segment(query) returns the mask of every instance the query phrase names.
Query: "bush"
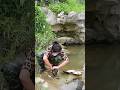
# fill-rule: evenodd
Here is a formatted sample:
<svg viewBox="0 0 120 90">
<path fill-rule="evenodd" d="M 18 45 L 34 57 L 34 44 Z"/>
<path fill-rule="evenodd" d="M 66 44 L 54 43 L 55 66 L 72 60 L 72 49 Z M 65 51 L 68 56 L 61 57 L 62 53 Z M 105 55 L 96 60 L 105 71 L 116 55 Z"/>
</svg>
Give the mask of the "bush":
<svg viewBox="0 0 120 90">
<path fill-rule="evenodd" d="M 45 16 L 42 12 L 39 6 L 35 6 L 35 32 L 36 44 L 35 49 L 36 47 L 36 52 L 38 52 L 45 48 L 50 44 L 48 43 L 51 43 L 55 37 L 55 34 L 52 32 L 51 27 L 46 21 L 45 18 Z"/>
<path fill-rule="evenodd" d="M 82 2 L 81 4 L 80 1 L 74 0 L 67 0 L 66 2 L 60 3 L 62 2 L 58 3 L 53 3 L 49 5 L 49 7 L 52 11 L 56 13 L 61 13 L 59 12 L 64 11 L 66 13 L 71 12 L 69 11 L 82 12 L 85 10 L 85 6 Z"/>
<path fill-rule="evenodd" d="M 0 33 L 0 42 L 3 42 L 1 43 L 0 44 L 0 62 L 13 60 L 16 55 L 16 54 L 24 52 L 26 48 L 33 47 L 34 42 L 33 41 L 35 36 L 34 35 L 34 16 L 33 11 L 34 13 L 34 8 L 30 6 L 32 6 L 34 5 L 33 1 L 21 0 L 4 0 L 0 1 L 1 8 L 0 13 L 0 28 L 1 26 Z"/>
</svg>

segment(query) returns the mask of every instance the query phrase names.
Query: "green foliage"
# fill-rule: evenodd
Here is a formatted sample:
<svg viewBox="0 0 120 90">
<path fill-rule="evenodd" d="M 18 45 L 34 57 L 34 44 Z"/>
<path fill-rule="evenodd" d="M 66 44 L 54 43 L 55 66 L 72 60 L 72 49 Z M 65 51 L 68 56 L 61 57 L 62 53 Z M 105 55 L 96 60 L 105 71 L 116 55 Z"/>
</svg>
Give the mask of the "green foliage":
<svg viewBox="0 0 120 90">
<path fill-rule="evenodd" d="M 31 0 L 29 2 L 26 0 L 0 0 L 1 9 L 0 10 L 0 41 L 1 42 L 3 43 L 0 43 L 0 62 L 5 61 L 9 60 L 9 61 L 14 58 L 14 57 L 17 53 L 24 52 L 26 48 L 34 47 L 34 42 L 33 42 L 35 38 L 34 33 L 34 13 L 33 15 L 34 9 L 34 2 Z"/>
<path fill-rule="evenodd" d="M 40 6 L 35 6 L 35 31 L 36 45 L 35 50 L 36 48 L 36 52 L 38 52 L 45 48 L 46 48 L 46 46 L 50 45 L 48 44 L 52 42 L 55 37 L 55 34 L 52 32 L 51 27 L 46 21 L 45 18 L 45 16 L 42 12 Z"/>
<path fill-rule="evenodd" d="M 69 11 L 81 12 L 85 10 L 85 6 L 84 3 L 80 3 L 80 1 L 74 0 L 68 0 L 62 3 L 61 2 L 59 3 L 53 3 L 49 5 L 49 7 L 52 11 L 56 13 L 61 13 L 59 12 L 64 11 L 66 13 L 71 12 Z"/>
<path fill-rule="evenodd" d="M 66 0 L 39 0 L 41 1 L 37 1 L 37 5 L 44 6 L 48 6 L 48 5 L 53 3 L 57 3 L 61 2 L 62 3 L 68 1 Z"/>
</svg>

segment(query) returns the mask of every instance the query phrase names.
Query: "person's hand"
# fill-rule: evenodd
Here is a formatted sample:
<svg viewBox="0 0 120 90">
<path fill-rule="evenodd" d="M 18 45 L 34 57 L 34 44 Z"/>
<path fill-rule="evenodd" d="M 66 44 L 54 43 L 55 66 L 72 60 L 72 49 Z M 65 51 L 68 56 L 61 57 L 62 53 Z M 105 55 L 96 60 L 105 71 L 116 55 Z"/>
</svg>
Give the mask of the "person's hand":
<svg viewBox="0 0 120 90">
<path fill-rule="evenodd" d="M 52 70 L 53 69 L 59 69 L 59 67 L 57 66 L 53 66 Z"/>
<path fill-rule="evenodd" d="M 50 69 L 51 70 L 54 68 L 51 66 Z"/>
<path fill-rule="evenodd" d="M 47 66 L 49 67 L 46 66 L 48 70 L 52 70 L 54 68 L 51 66 Z"/>
</svg>

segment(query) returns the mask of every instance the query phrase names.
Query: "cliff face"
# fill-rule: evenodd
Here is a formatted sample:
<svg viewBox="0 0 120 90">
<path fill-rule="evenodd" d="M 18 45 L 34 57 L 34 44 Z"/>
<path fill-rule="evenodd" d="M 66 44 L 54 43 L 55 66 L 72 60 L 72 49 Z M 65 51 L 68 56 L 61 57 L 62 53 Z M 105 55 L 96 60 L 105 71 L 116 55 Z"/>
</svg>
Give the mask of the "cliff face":
<svg viewBox="0 0 120 90">
<path fill-rule="evenodd" d="M 86 38 L 86 43 L 90 43 L 105 42 L 120 42 L 120 3 L 119 5 L 120 1 L 118 0 L 92 0 L 88 2 L 85 2 L 89 5 L 86 5 L 86 13 L 85 13 L 86 15 L 85 20 L 86 18 L 85 22 L 86 26 L 85 25 L 86 31 L 86 35 L 84 36 L 86 36 L 85 40 Z"/>
</svg>

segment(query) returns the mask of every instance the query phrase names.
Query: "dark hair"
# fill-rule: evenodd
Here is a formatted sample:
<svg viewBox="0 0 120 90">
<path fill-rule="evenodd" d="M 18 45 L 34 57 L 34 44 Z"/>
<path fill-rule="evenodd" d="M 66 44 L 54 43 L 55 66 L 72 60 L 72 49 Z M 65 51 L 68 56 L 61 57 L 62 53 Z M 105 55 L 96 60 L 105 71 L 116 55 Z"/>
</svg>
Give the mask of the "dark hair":
<svg viewBox="0 0 120 90">
<path fill-rule="evenodd" d="M 54 41 L 52 47 L 52 51 L 55 52 L 60 52 L 62 49 L 61 45 L 56 41 Z"/>
</svg>

